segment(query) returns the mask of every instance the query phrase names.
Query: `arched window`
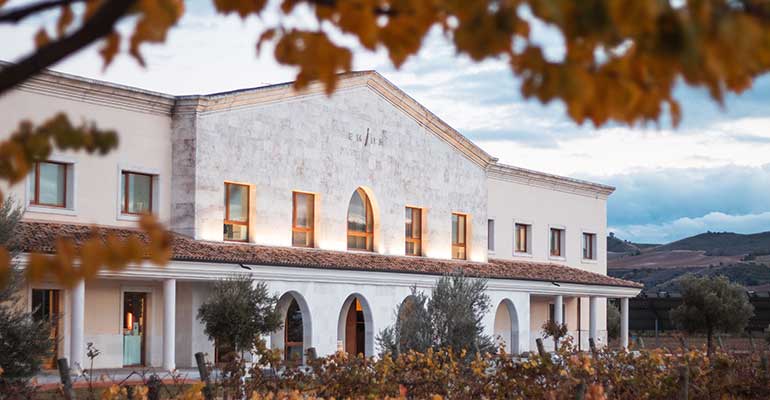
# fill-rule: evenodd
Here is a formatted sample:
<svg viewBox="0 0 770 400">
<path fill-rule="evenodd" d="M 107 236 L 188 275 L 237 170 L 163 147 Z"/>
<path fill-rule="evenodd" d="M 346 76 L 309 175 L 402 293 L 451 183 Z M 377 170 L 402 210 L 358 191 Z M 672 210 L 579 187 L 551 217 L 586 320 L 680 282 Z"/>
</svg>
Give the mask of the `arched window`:
<svg viewBox="0 0 770 400">
<path fill-rule="evenodd" d="M 353 250 L 358 250 L 373 251 L 373 215 L 371 203 L 365 192 L 359 188 L 353 194 L 350 200 L 349 205 L 347 221 L 348 226 L 347 231 L 347 248 Z"/>
</svg>

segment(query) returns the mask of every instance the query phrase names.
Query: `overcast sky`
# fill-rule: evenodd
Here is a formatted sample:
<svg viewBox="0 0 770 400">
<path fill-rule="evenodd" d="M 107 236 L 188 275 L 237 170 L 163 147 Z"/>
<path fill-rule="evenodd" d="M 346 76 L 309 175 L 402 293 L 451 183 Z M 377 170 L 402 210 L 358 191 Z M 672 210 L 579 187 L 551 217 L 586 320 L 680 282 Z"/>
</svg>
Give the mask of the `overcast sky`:
<svg viewBox="0 0 770 400">
<path fill-rule="evenodd" d="M 609 229 L 624 239 L 645 242 L 667 242 L 709 230 L 747 233 L 770 230 L 770 76 L 756 80 L 753 90 L 727 99 L 725 110 L 717 106 L 703 90 L 680 86 L 675 93 L 685 110 L 682 124 L 674 130 L 669 124 L 644 127 L 611 126 L 596 130 L 591 126 L 579 126 L 567 118 L 561 103 L 544 104 L 521 99 L 517 82 L 504 61 L 492 60 L 477 64 L 456 55 L 438 31 L 426 41 L 420 54 L 407 62 L 400 70 L 395 70 L 383 54 L 356 53 L 355 68 L 376 70 L 503 163 L 610 184 L 618 188 L 608 202 Z M 297 71 L 275 64 L 269 50 L 257 57 L 254 47 L 261 28 L 258 20 L 214 15 L 209 0 L 194 1 L 179 26 L 173 29 L 165 45 L 142 47 L 149 67 L 144 69 L 126 55 L 120 55 L 105 73 L 93 47 L 52 68 L 59 71 L 172 94 L 203 94 L 293 80 Z M 0 26 L 0 59 L 12 61 L 30 50 L 33 36 L 41 21 L 31 21 L 16 27 Z M 557 60 L 563 49 L 559 36 L 547 27 L 535 26 L 535 34 L 545 46 L 549 55 Z M 299 16 L 296 24 L 305 24 Z"/>
</svg>

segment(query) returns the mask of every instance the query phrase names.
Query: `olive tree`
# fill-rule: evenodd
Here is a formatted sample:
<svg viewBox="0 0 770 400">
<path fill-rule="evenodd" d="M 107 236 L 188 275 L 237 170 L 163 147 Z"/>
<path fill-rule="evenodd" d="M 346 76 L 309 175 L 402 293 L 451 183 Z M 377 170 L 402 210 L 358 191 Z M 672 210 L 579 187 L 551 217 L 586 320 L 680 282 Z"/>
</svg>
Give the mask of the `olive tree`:
<svg viewBox="0 0 770 400">
<path fill-rule="evenodd" d="M 264 282 L 255 282 L 249 274 L 240 274 L 216 281 L 213 285 L 207 299 L 199 308 L 197 318 L 203 322 L 206 335 L 218 345 L 231 349 L 242 354 L 256 346 L 262 335 L 268 334 L 278 329 L 282 326 L 280 314 L 276 309 L 277 296 L 269 294 L 267 286 Z"/>
<path fill-rule="evenodd" d="M 730 283 L 725 276 L 711 277 L 697 277 L 693 275 L 686 275 L 679 282 L 682 299 L 682 304 L 670 311 L 671 320 L 678 328 L 688 333 L 694 333 L 705 332 L 707 336 L 707 352 L 711 355 L 713 335 L 718 332 L 727 332 L 738 333 L 744 330 L 753 314 L 754 309 L 749 301 L 745 288 L 737 284 Z"/>
<path fill-rule="evenodd" d="M 429 348 L 450 348 L 456 351 L 468 350 L 473 354 L 494 351 L 494 345 L 491 337 L 483 333 L 482 319 L 490 309 L 490 301 L 486 291 L 486 280 L 468 277 L 458 273 L 442 276 L 436 284 L 429 298 L 413 289 L 413 294 L 396 312 L 396 321 L 394 325 L 381 331 L 378 337 L 378 342 L 383 353 L 399 354 L 411 350 L 423 352 Z"/>
</svg>

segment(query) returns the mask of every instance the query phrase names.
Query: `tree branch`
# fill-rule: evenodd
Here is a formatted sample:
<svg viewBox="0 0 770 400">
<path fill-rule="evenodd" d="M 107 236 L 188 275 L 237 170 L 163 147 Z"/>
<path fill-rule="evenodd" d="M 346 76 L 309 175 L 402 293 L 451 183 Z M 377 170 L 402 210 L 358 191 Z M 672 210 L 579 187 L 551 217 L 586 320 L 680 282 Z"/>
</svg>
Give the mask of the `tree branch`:
<svg viewBox="0 0 770 400">
<path fill-rule="evenodd" d="M 0 95 L 38 73 L 42 70 L 60 61 L 66 57 L 78 51 L 112 32 L 115 24 L 127 13 L 137 0 L 109 0 L 102 5 L 79 29 L 70 35 L 41 47 L 31 54 L 17 63 L 6 66 L 0 69 Z"/>
<path fill-rule="evenodd" d="M 33 14 L 62 6 L 65 6 L 77 2 L 81 2 L 85 0 L 48 0 L 26 6 L 23 6 L 12 8 L 4 12 L 0 13 L 0 23 L 16 23 Z"/>
</svg>

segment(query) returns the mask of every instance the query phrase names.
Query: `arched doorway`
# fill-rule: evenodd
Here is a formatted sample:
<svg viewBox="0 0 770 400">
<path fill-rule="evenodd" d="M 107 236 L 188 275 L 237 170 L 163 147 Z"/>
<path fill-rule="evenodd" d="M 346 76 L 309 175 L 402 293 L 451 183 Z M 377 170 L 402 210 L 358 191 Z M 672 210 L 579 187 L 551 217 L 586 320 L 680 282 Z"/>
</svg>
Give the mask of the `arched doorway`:
<svg viewBox="0 0 770 400">
<path fill-rule="evenodd" d="M 302 313 L 295 299 L 292 298 L 291 302 L 288 308 L 284 322 L 284 354 L 286 360 L 291 361 L 302 360 L 304 351 L 303 328 L 303 322 Z"/>
<path fill-rule="evenodd" d="M 373 251 L 374 247 L 374 213 L 371 201 L 364 189 L 358 188 L 352 195 L 349 204 L 347 218 L 347 249 L 352 250 Z"/>
<path fill-rule="evenodd" d="M 373 335 L 373 324 L 371 311 L 367 301 L 360 294 L 354 294 L 349 296 L 343 304 L 339 319 L 338 330 L 338 339 L 341 346 L 341 350 L 353 355 L 363 354 L 367 356 L 373 355 L 374 344 Z"/>
<path fill-rule="evenodd" d="M 508 299 L 504 299 L 497 308 L 494 323 L 494 335 L 497 341 L 496 345 L 504 345 L 507 352 L 511 354 L 519 354 L 518 318 L 514 304 Z"/>
<path fill-rule="evenodd" d="M 282 328 L 271 334 L 271 347 L 282 351 L 286 361 L 302 362 L 304 359 L 304 353 L 307 348 L 312 347 L 312 324 L 309 309 L 305 300 L 299 293 L 292 291 L 284 294 L 279 300 L 277 304 L 277 308 L 282 318 L 283 325 Z"/>
</svg>

